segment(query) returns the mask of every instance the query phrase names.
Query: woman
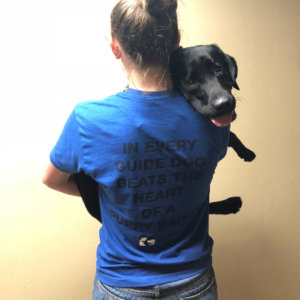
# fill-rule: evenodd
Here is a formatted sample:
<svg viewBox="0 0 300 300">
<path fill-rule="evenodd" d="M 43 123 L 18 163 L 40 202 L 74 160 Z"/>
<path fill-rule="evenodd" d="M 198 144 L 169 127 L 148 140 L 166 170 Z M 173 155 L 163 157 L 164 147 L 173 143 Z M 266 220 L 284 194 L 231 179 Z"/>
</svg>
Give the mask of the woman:
<svg viewBox="0 0 300 300">
<path fill-rule="evenodd" d="M 56 145 L 49 156 L 51 161 L 44 178 L 44 183 L 54 189 L 72 195 L 80 195 L 69 174 L 83 171 L 99 183 L 99 194 L 103 225 L 100 231 L 100 242 L 97 252 L 97 268 L 93 299 L 217 299 L 217 292 L 211 257 L 213 242 L 208 233 L 209 186 L 217 163 L 226 153 L 229 129 L 214 126 L 209 120 L 196 113 L 180 94 L 173 90 L 168 68 L 170 55 L 179 44 L 179 37 L 177 21 L 177 0 L 119 0 L 111 14 L 112 50 L 127 75 L 129 88 L 124 91 L 100 101 L 91 101 L 78 104 L 72 112 Z"/>
</svg>

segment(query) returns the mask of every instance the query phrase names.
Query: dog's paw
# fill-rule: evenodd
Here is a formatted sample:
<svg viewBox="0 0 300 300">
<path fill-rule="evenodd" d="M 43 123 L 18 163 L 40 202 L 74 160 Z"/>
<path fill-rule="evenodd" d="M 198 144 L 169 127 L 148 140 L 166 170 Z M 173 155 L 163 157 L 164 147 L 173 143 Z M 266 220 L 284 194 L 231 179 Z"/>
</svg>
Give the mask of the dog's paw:
<svg viewBox="0 0 300 300">
<path fill-rule="evenodd" d="M 250 162 L 254 160 L 256 156 L 256 154 L 252 151 L 249 149 L 245 148 L 241 153 L 239 153 L 240 158 L 241 158 L 246 162 Z"/>
<path fill-rule="evenodd" d="M 240 209 L 242 206 L 242 201 L 240 197 L 231 197 L 227 199 L 226 200 L 227 210 L 228 212 L 226 213 L 231 213 L 235 214 L 240 211 Z"/>
</svg>

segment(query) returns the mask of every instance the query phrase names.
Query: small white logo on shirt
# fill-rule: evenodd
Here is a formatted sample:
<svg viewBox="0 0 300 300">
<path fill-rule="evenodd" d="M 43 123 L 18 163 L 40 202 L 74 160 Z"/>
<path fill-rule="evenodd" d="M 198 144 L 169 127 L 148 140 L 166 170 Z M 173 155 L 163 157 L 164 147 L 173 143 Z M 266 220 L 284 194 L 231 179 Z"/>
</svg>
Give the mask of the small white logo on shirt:
<svg viewBox="0 0 300 300">
<path fill-rule="evenodd" d="M 146 247 L 155 245 L 155 239 L 151 237 L 147 236 L 141 236 L 139 242 L 139 246 Z"/>
</svg>

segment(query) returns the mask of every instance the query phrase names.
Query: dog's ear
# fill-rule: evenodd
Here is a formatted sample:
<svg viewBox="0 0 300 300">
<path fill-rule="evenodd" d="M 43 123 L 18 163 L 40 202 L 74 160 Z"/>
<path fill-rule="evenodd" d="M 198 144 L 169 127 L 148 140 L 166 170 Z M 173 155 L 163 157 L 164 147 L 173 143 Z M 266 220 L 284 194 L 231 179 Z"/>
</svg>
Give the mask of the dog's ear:
<svg viewBox="0 0 300 300">
<path fill-rule="evenodd" d="M 181 46 L 180 46 L 176 47 L 177 48 L 173 51 L 172 55 L 179 55 L 177 54 L 182 53 L 183 49 L 183 47 Z"/>
<path fill-rule="evenodd" d="M 236 80 L 238 73 L 238 69 L 237 64 L 235 60 L 232 56 L 226 54 L 227 62 L 228 62 L 229 72 L 230 72 L 233 83 L 233 87 L 238 90 L 239 90 L 239 87 L 236 81 Z"/>
<path fill-rule="evenodd" d="M 170 59 L 169 66 L 170 64 L 170 69 L 174 68 L 176 65 L 180 60 L 182 56 L 183 52 L 183 47 L 179 46 L 180 47 L 177 47 L 175 51 L 174 50 L 172 54 L 171 54 Z"/>
<path fill-rule="evenodd" d="M 181 68 L 181 63 L 183 55 L 183 47 L 179 46 L 171 55 L 169 63 L 169 68 L 171 75 L 171 77 L 176 88 L 176 85 L 177 87 L 180 79 L 180 74 L 182 73 Z"/>
</svg>

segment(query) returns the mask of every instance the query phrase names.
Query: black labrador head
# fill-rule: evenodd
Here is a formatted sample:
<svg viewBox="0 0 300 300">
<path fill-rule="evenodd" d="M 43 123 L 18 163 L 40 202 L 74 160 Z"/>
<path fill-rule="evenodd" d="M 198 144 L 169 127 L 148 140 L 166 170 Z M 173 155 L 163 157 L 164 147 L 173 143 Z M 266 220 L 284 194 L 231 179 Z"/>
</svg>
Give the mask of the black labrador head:
<svg viewBox="0 0 300 300">
<path fill-rule="evenodd" d="M 170 69 L 173 82 L 175 86 L 199 113 L 205 116 L 213 118 L 232 113 L 235 119 L 234 111 L 236 104 L 235 99 L 231 92 L 233 87 L 239 89 L 236 81 L 238 69 L 234 58 L 224 53 L 218 46 L 214 45 L 202 45 L 184 48 L 180 47 L 172 54 L 170 61 Z"/>
</svg>

